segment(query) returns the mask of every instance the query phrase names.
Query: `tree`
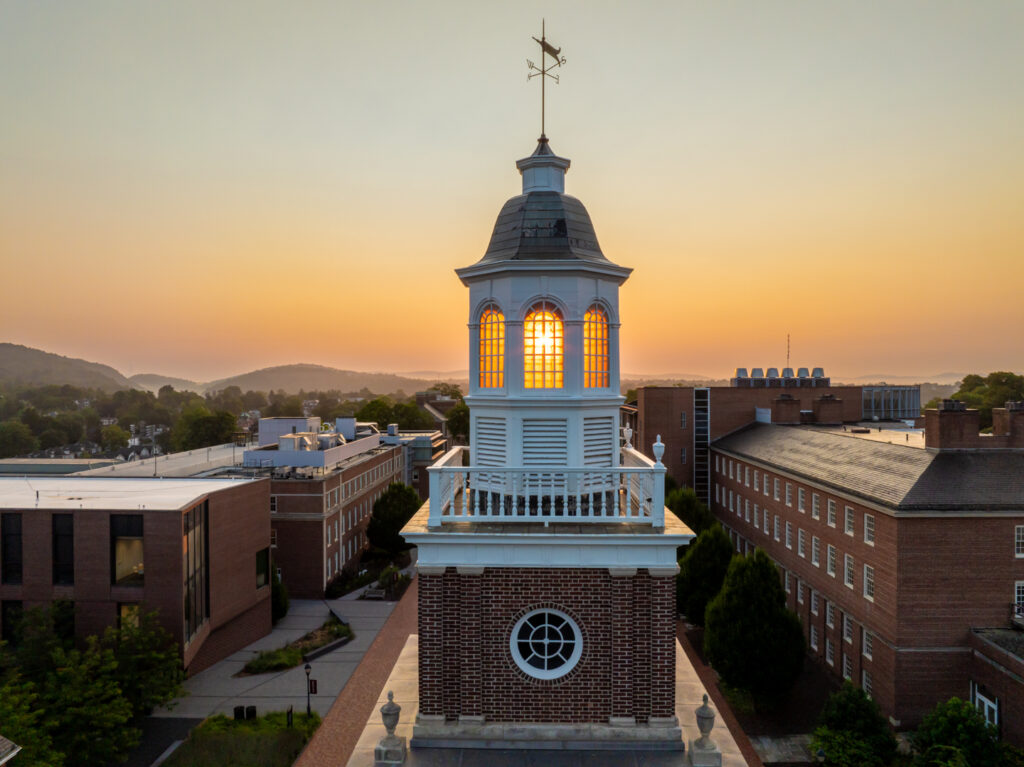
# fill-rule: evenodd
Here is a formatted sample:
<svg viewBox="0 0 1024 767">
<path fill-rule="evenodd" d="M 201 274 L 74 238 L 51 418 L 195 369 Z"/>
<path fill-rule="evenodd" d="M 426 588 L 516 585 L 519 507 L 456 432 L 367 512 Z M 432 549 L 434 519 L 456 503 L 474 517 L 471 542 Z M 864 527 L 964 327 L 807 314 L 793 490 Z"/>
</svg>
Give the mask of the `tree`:
<svg viewBox="0 0 1024 767">
<path fill-rule="evenodd" d="M 412 517 L 421 505 L 418 495 L 413 488 L 402 483 L 391 483 L 374 504 L 371 516 L 367 526 L 366 534 L 370 544 L 384 550 L 393 556 L 406 548 L 406 542 L 399 532 Z"/>
<path fill-rule="evenodd" d="M 469 408 L 462 402 L 460 402 L 447 413 L 447 423 L 449 435 L 457 441 L 468 442 L 470 422 L 470 415 Z"/>
<path fill-rule="evenodd" d="M 101 433 L 101 441 L 104 451 L 110 452 L 127 447 L 130 437 L 130 433 L 118 425 L 112 424 L 102 428 Z"/>
<path fill-rule="evenodd" d="M 788 693 L 801 671 L 805 650 L 803 632 L 797 616 L 785 607 L 785 598 L 777 568 L 763 551 L 757 548 L 751 556 L 732 558 L 722 590 L 708 606 L 705 615 L 706 626 L 704 648 L 708 660 L 728 685 L 750 691 L 757 701 L 769 704 Z"/>
<path fill-rule="evenodd" d="M 356 417 L 358 421 L 371 422 L 375 422 L 382 428 L 392 421 L 392 404 L 385 398 L 379 397 L 365 403 L 356 413 Z"/>
<path fill-rule="evenodd" d="M 463 399 L 463 394 L 459 385 L 457 384 L 442 382 L 438 382 L 428 388 L 427 392 L 436 392 L 442 396 L 450 397 L 461 402 Z"/>
<path fill-rule="evenodd" d="M 693 489 L 685 487 L 668 491 L 666 497 L 666 506 L 694 532 L 698 535 L 705 530 L 717 524 L 717 520 L 708 508 L 696 495 Z"/>
<path fill-rule="evenodd" d="M 846 681 L 839 691 L 830 696 L 823 709 L 812 742 L 811 751 L 823 750 L 825 754 L 826 764 L 838 767 L 855 763 L 867 767 L 884 767 L 890 764 L 896 753 L 896 741 L 876 702 L 870 699 L 865 692 Z"/>
<path fill-rule="evenodd" d="M 677 603 L 680 611 L 686 615 L 689 621 L 698 625 L 704 625 L 706 607 L 721 589 L 734 553 L 733 548 L 728 536 L 720 525 L 713 525 L 700 534 L 694 543 L 687 548 L 684 556 L 679 562 L 680 570 L 677 580 Z"/>
<path fill-rule="evenodd" d="M 40 689 L 44 689 L 48 675 L 53 667 L 53 655 L 58 649 L 69 650 L 74 647 L 74 608 L 71 602 L 60 600 L 45 606 L 36 606 L 25 609 L 17 626 L 18 642 L 13 654 L 21 675 L 30 682 L 34 682 Z"/>
<path fill-rule="evenodd" d="M 46 725 L 45 712 L 41 707 L 35 685 L 23 679 L 16 670 L 12 669 L 0 677 L 0 733 L 23 748 L 11 767 L 63 767 L 64 755 L 54 750 Z"/>
<path fill-rule="evenodd" d="M 1024 400 L 1024 375 L 1019 375 L 1009 372 L 1000 371 L 990 373 L 986 376 L 974 375 L 965 376 L 958 391 L 951 398 L 964 402 L 968 407 L 979 409 L 980 428 L 984 429 L 992 426 L 992 409 L 1004 406 L 1006 402 Z"/>
<path fill-rule="evenodd" d="M 156 610 L 137 613 L 137 621 L 123 620 L 119 628 L 108 627 L 103 636 L 102 647 L 111 651 L 116 662 L 115 678 L 122 694 L 131 706 L 133 718 L 137 720 L 151 713 L 154 708 L 167 703 L 183 693 L 182 683 L 183 675 L 178 648 L 172 637 L 161 625 Z"/>
<path fill-rule="evenodd" d="M 84 650 L 58 648 L 52 655 L 52 669 L 48 675 L 43 703 L 55 749 L 72 756 L 76 764 L 100 765 L 121 761 L 138 742 L 140 732 L 129 725 L 132 714 L 131 703 L 122 695 L 116 679 L 117 662 L 111 650 L 102 648 L 96 637 L 89 637 Z"/>
<path fill-rule="evenodd" d="M 212 412 L 203 405 L 196 404 L 186 408 L 172 430 L 172 445 L 175 450 L 183 451 L 196 449 L 207 446 L 223 444 L 231 441 L 236 427 L 236 417 L 227 411 Z"/>
<path fill-rule="evenodd" d="M 965 764 L 975 767 L 1001 766 L 1001 749 L 996 728 L 988 724 L 982 715 L 970 702 L 955 697 L 939 704 L 924 719 L 912 738 L 915 767 L 930 767 L 937 764 L 944 765 L 959 754 Z"/>
<path fill-rule="evenodd" d="M 0 423 L 0 458 L 5 458 L 23 455 L 38 450 L 39 444 L 32 431 L 28 426 L 21 422 L 12 420 Z"/>
<path fill-rule="evenodd" d="M 392 410 L 392 421 L 398 423 L 401 429 L 430 429 L 436 426 L 435 418 L 429 413 L 412 402 L 396 404 Z"/>
</svg>

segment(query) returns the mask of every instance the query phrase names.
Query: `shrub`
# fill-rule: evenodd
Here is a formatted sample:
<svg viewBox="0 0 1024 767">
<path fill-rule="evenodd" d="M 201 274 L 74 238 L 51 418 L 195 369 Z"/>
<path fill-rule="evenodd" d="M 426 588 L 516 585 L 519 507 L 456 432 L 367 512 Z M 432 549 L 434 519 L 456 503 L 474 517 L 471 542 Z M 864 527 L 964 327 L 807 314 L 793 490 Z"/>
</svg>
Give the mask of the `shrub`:
<svg viewBox="0 0 1024 767">
<path fill-rule="evenodd" d="M 696 534 L 698 535 L 705 530 L 717 524 L 715 517 L 705 504 L 701 502 L 692 488 L 685 487 L 669 491 L 666 496 L 666 506 Z"/>
<path fill-rule="evenodd" d="M 721 590 L 733 553 L 733 547 L 727 535 L 720 525 L 713 525 L 700 534 L 688 548 L 679 563 L 680 571 L 677 577 L 677 604 L 679 611 L 685 614 L 690 622 L 704 626 L 705 612 L 707 605 Z"/>
<path fill-rule="evenodd" d="M 407 547 L 405 540 L 399 532 L 421 506 L 418 494 L 412 487 L 401 483 L 391 483 L 374 504 L 370 520 L 367 525 L 366 535 L 371 545 L 383 549 L 393 556 Z"/>
<path fill-rule="evenodd" d="M 811 748 L 812 753 L 820 749 L 825 752 L 826 763 L 838 767 L 849 764 L 861 764 L 869 767 L 889 765 L 896 753 L 896 741 L 876 702 L 872 700 L 860 689 L 847 681 L 839 691 L 830 696 L 822 711 Z"/>
<path fill-rule="evenodd" d="M 380 574 L 377 581 L 378 588 L 387 588 L 394 585 L 398 581 L 399 572 L 398 568 L 392 565 L 385 568 Z"/>
<path fill-rule="evenodd" d="M 987 723 L 980 712 L 969 702 L 954 697 L 939 705 L 925 717 L 912 739 L 915 756 L 914 767 L 930 767 L 934 765 L 945 765 L 960 758 L 971 767 L 983 767 L 1001 765 L 1001 748 L 996 729 Z"/>
<path fill-rule="evenodd" d="M 757 548 L 752 556 L 732 558 L 721 592 L 708 606 L 705 614 L 706 626 L 704 649 L 708 660 L 727 684 L 750 691 L 759 702 L 770 703 L 788 693 L 801 671 L 805 650 L 803 632 L 797 616 L 785 607 L 785 597 L 776 567 L 764 552 Z"/>
<path fill-rule="evenodd" d="M 272 712 L 253 720 L 234 720 L 222 715 L 212 716 L 192 731 L 188 739 L 165 763 L 166 767 L 221 767 L 225 765 L 245 765 L 249 767 L 289 767 L 320 724 L 320 717 L 314 713 L 308 717 L 304 714 L 295 714 L 293 726 L 289 729 L 285 712 Z"/>
<path fill-rule="evenodd" d="M 302 663 L 302 653 L 297 647 L 287 646 L 278 649 L 260 652 L 258 656 L 244 665 L 243 671 L 249 674 L 259 674 L 291 668 Z"/>
</svg>

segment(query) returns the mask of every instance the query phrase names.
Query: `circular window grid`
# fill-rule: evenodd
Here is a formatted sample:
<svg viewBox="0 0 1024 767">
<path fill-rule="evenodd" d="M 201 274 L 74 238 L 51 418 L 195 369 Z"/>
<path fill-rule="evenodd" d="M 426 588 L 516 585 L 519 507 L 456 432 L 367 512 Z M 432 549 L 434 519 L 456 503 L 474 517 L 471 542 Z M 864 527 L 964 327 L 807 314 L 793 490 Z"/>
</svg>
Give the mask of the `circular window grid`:
<svg viewBox="0 0 1024 767">
<path fill-rule="evenodd" d="M 520 670 L 534 679 L 549 680 L 559 679 L 569 673 L 578 663 L 583 653 L 583 635 L 577 623 L 565 613 L 552 607 L 532 611 L 522 616 L 516 623 L 510 635 L 510 651 L 513 659 Z"/>
</svg>

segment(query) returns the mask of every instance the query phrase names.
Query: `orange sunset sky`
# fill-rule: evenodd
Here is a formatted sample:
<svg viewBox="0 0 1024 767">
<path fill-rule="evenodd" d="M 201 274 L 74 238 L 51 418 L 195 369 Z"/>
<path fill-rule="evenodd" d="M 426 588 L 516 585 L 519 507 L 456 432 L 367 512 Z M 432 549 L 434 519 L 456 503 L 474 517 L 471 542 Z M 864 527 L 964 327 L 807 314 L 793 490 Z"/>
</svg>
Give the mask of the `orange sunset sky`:
<svg viewBox="0 0 1024 767">
<path fill-rule="evenodd" d="M 568 59 L 560 85 L 549 88 L 547 133 L 556 152 L 573 160 L 565 190 L 587 204 L 606 256 L 636 270 L 621 292 L 623 373 L 690 373 L 725 377 L 735 366 L 783 366 L 787 331 L 792 337 L 794 366 L 824 366 L 833 377 L 1022 370 L 1024 314 L 1024 2 L 515 2 L 0 2 L 0 339 L 113 365 L 127 374 L 151 372 L 208 380 L 274 364 L 310 362 L 357 370 L 466 369 L 466 292 L 452 271 L 481 257 L 501 203 L 520 189 L 514 161 L 532 152 L 539 130 L 539 82 L 527 83 L 526 58 L 540 60 L 533 40 L 546 16 L 548 37 Z"/>
</svg>

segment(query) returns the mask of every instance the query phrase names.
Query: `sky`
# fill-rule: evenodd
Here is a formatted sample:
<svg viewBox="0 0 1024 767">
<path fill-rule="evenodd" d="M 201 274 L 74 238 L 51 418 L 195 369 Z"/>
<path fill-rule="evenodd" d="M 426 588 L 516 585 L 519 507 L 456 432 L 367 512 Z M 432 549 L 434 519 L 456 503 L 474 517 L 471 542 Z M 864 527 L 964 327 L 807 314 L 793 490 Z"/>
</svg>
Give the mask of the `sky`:
<svg viewBox="0 0 1024 767">
<path fill-rule="evenodd" d="M 127 374 L 158 373 L 204 381 L 278 364 L 309 362 L 368 372 L 467 369 L 468 294 L 452 271 L 482 257 L 501 204 L 521 190 L 515 160 L 532 152 L 540 129 L 539 82 L 527 82 L 527 59 L 537 60 L 541 21 L 567 60 L 558 85 L 548 88 L 547 133 L 555 152 L 572 160 L 565 190 L 588 206 L 605 256 L 635 270 L 620 292 L 622 371 L 728 376 L 735 367 L 784 366 L 788 333 L 794 366 L 823 366 L 834 378 L 1022 369 L 1024 235 L 1024 2 L 529 2 L 173 2 L 0 2 L 0 339 L 112 365 Z"/>
</svg>

